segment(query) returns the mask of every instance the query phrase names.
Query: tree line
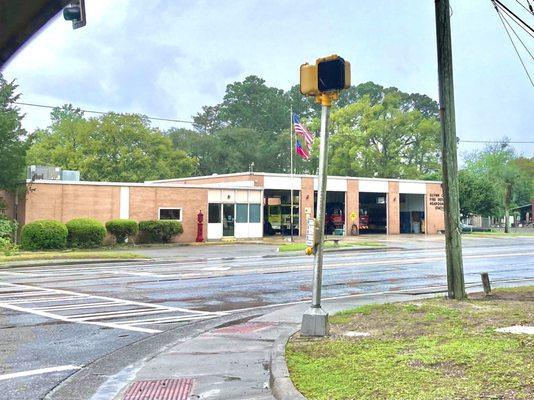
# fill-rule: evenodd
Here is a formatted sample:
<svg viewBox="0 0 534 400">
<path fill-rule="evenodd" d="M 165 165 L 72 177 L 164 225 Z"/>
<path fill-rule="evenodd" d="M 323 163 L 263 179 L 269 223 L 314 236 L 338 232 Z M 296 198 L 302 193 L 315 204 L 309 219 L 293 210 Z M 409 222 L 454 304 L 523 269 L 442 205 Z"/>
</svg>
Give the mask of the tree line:
<svg viewBox="0 0 534 400">
<path fill-rule="evenodd" d="M 256 171 L 289 173 L 290 166 L 290 112 L 295 112 L 313 133 L 319 130 L 320 106 L 311 99 L 300 94 L 298 84 L 286 91 L 268 86 L 264 80 L 254 75 L 228 85 L 220 104 L 205 106 L 194 116 L 191 129 L 175 128 L 164 130 L 154 127 L 145 115 L 109 113 L 92 118 L 70 104 L 51 111 L 51 124 L 47 127 L 27 134 L 21 127 L 22 114 L 15 104 L 20 95 L 14 82 L 7 82 L 0 74 L 0 188 L 12 189 L 24 178 L 25 166 L 34 164 L 59 166 L 65 169 L 79 170 L 83 180 L 136 182 L 186 176 L 247 171 L 253 162 Z M 439 109 L 437 102 L 424 94 L 403 92 L 394 87 L 384 87 L 373 82 L 365 82 L 344 91 L 332 109 L 329 171 L 330 175 L 411 179 L 441 179 Z M 501 147 L 490 148 L 467 157 L 466 168 L 460 172 L 463 214 L 500 215 L 532 194 L 532 179 L 525 178 L 525 168 L 532 168 L 533 159 L 520 159 L 506 143 Z M 316 139 L 308 162 L 295 157 L 294 172 L 315 174 L 318 166 L 318 139 Z M 495 182 L 515 182 L 512 186 Z"/>
</svg>

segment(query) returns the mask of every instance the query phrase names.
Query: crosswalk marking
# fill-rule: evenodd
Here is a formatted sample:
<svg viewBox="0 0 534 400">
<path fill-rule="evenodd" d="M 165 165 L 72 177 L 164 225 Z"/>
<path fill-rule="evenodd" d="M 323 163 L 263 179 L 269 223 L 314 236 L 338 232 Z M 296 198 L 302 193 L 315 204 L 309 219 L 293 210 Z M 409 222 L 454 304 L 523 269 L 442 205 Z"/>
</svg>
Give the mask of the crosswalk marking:
<svg viewBox="0 0 534 400">
<path fill-rule="evenodd" d="M 137 325 L 153 325 L 212 318 L 228 314 L 224 312 L 208 312 L 136 301 L 119 299 L 105 296 L 93 295 L 65 290 L 37 287 L 29 285 L 0 282 L 0 308 L 23 312 L 67 322 L 95 325 L 119 329 L 148 333 L 157 333 L 161 330 L 143 327 Z"/>
</svg>

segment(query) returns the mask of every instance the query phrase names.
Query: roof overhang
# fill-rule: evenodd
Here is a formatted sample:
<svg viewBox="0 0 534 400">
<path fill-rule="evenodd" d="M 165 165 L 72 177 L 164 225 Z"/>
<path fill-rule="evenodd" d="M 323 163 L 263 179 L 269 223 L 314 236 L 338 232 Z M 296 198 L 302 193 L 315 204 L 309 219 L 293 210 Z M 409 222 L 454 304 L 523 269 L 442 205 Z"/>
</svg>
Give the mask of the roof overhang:
<svg viewBox="0 0 534 400">
<path fill-rule="evenodd" d="M 21 1 L 7 0 L 0 0 L 0 68 L 2 68 L 7 62 L 28 40 L 69 3 L 69 0 L 25 0 Z"/>
</svg>

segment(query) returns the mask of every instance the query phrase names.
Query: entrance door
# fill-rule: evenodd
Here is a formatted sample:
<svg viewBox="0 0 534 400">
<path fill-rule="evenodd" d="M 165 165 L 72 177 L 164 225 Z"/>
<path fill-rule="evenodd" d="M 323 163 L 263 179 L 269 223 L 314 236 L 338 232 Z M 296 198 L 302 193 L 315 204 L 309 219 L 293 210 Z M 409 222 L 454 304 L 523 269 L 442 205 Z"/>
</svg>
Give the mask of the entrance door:
<svg viewBox="0 0 534 400">
<path fill-rule="evenodd" d="M 223 236 L 234 236 L 234 232 L 235 228 L 234 223 L 234 209 L 235 205 L 233 204 L 223 204 Z"/>
</svg>

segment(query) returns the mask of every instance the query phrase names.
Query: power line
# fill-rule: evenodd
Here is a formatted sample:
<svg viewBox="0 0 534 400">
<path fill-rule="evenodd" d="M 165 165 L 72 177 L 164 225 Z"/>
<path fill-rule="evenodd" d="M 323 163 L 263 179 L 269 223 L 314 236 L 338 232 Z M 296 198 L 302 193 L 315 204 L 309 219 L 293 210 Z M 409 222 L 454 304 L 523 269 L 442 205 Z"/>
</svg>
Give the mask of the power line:
<svg viewBox="0 0 534 400">
<path fill-rule="evenodd" d="M 491 0 L 494 4 L 495 6 L 495 2 L 497 4 L 503 9 L 510 14 L 520 22 L 533 33 L 534 33 L 534 29 L 531 27 L 524 21 L 507 7 L 499 0 Z"/>
<path fill-rule="evenodd" d="M 534 60 L 534 57 L 528 48 L 520 37 L 517 33 L 513 28 L 507 19 L 506 18 L 504 19 L 509 28 L 510 28 L 515 35 L 516 37 L 523 46 L 532 59 Z"/>
<path fill-rule="evenodd" d="M 459 139 L 458 138 L 459 142 L 466 143 L 485 143 L 489 144 L 494 143 L 502 143 L 502 141 L 497 141 L 499 140 L 494 141 L 486 140 L 469 140 Z M 515 144 L 534 144 L 534 141 L 506 141 L 506 143 Z"/>
<path fill-rule="evenodd" d="M 194 122 L 192 121 L 183 120 L 166 118 L 146 116 L 145 117 L 151 120 L 163 121 L 172 122 L 183 123 L 194 124 Z M 41 108 L 54 109 L 60 107 L 54 106 L 34 103 L 19 102 L 14 102 L 14 104 Z M 108 112 L 92 110 L 88 110 L 77 108 L 85 113 L 104 115 L 110 113 Z"/>
<path fill-rule="evenodd" d="M 534 30 L 523 21 L 519 19 L 519 21 L 515 18 L 518 18 L 517 15 L 512 12 L 507 8 L 503 6 L 499 6 L 499 7 L 506 15 L 510 17 L 510 19 L 514 22 L 529 35 L 534 38 L 534 33 L 533 35 Z M 521 21 L 522 23 L 518 22 Z"/>
<path fill-rule="evenodd" d="M 515 0 L 518 4 L 528 12 L 534 15 L 534 12 L 531 5 L 530 4 L 528 0 L 527 1 L 527 2 L 529 5 L 530 9 L 528 8 L 524 5 L 518 0 Z"/>
<path fill-rule="evenodd" d="M 496 4 L 497 3 L 501 3 L 497 1 L 499 0 L 491 0 L 494 5 L 496 11 L 507 34 L 517 55 L 518 56 L 528 78 L 532 86 L 534 87 L 534 82 L 531 77 L 527 69 L 515 44 L 512 38 L 504 21 L 504 17 L 502 16 L 500 11 Z"/>
</svg>

